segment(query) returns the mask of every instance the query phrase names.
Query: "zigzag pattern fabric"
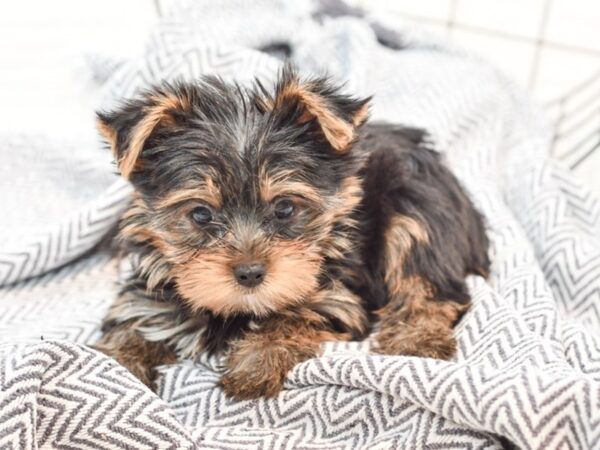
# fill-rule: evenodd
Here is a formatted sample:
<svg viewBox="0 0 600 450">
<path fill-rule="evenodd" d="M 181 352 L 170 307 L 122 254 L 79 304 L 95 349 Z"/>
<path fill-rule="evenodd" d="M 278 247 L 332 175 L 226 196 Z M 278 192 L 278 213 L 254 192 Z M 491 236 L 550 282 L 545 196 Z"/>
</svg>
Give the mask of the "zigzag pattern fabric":
<svg viewBox="0 0 600 450">
<path fill-rule="evenodd" d="M 390 24 L 386 17 L 366 16 L 332 0 L 315 10 L 310 2 L 182 0 L 157 26 L 142 57 L 101 67 L 105 96 L 105 107 L 151 83 L 181 77 L 192 80 L 206 73 L 246 82 L 253 78 L 272 79 L 281 63 L 274 49 L 287 49 L 302 72 L 328 71 L 358 95 L 374 95 L 373 117 L 428 129 L 434 146 L 442 152 L 486 216 L 492 241 L 493 270 L 490 279 L 469 278 L 474 304 L 457 328 L 460 349 L 452 362 L 369 354 L 369 341 L 325 345 L 323 356 L 300 364 L 292 372 L 282 394 L 276 399 L 237 402 L 227 398 L 216 386 L 221 366 L 219 359 L 205 358 L 162 368 L 158 395 L 151 392 L 117 363 L 84 346 L 97 338 L 100 319 L 118 290 L 116 281 L 127 271 L 100 242 L 127 203 L 130 187 L 117 179 L 105 153 L 27 137 L 0 140 L 0 179 L 2 220 L 0 242 L 0 448 L 69 448 L 354 449 L 359 448 L 600 449 L 600 201 L 547 156 L 551 134 L 543 115 L 518 88 L 477 57 Z"/>
</svg>

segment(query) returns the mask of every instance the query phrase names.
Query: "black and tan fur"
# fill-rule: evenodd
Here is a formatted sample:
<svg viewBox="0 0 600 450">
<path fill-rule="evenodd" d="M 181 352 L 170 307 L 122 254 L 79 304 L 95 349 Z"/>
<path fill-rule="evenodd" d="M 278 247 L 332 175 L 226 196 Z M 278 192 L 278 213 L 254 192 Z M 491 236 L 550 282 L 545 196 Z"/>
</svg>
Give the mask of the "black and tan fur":
<svg viewBox="0 0 600 450">
<path fill-rule="evenodd" d="M 437 153 L 424 146 L 422 131 L 389 124 L 366 124 L 369 101 L 344 95 L 326 77 L 302 81 L 290 67 L 283 69 L 272 93 L 259 83 L 250 91 L 208 76 L 197 83 L 164 84 L 141 94 L 113 112 L 99 114 L 99 128 L 113 149 L 121 173 L 136 187 L 132 204 L 122 219 L 120 235 L 124 249 L 136 259 L 136 270 L 107 315 L 97 347 L 120 362 L 148 385 L 154 384 L 154 366 L 196 356 L 203 351 L 224 353 L 227 366 L 219 384 L 236 399 L 277 395 L 286 375 L 296 364 L 317 355 L 323 341 L 361 339 L 379 319 L 375 352 L 448 359 L 457 351 L 452 329 L 470 303 L 464 279 L 469 272 L 486 276 L 489 265 L 483 220 Z M 234 268 L 259 261 L 265 275 L 255 287 L 243 287 L 233 275 Z"/>
</svg>

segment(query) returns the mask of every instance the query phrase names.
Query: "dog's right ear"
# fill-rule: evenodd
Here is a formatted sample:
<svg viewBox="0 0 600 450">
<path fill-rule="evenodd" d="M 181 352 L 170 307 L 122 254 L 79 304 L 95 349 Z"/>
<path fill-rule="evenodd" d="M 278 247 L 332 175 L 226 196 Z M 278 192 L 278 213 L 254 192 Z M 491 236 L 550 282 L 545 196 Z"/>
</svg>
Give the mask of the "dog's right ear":
<svg viewBox="0 0 600 450">
<path fill-rule="evenodd" d="M 119 169 L 123 177 L 127 178 L 143 164 L 142 152 L 146 144 L 153 135 L 164 128 L 175 127 L 191 109 L 193 92 L 186 86 L 182 84 L 170 85 L 165 83 L 161 86 L 144 92 L 137 98 L 125 102 L 115 110 L 108 112 L 97 112 L 97 123 L 99 131 L 110 145 Z"/>
</svg>

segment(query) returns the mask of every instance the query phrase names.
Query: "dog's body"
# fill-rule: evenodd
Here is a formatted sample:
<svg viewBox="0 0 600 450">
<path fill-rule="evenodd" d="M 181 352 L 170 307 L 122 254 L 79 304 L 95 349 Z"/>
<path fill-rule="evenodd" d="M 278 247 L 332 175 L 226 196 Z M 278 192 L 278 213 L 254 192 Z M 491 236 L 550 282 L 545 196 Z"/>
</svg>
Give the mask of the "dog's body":
<svg viewBox="0 0 600 450">
<path fill-rule="evenodd" d="M 117 359 L 143 381 L 152 386 L 156 366 L 209 351 L 226 353 L 226 371 L 219 382 L 227 393 L 237 398 L 277 395 L 288 371 L 296 364 L 317 355 L 321 342 L 364 338 L 377 318 L 376 352 L 450 359 L 457 350 L 452 328 L 470 303 L 464 279 L 468 273 L 488 275 L 487 237 L 481 217 L 437 153 L 425 147 L 422 132 L 393 125 L 380 124 L 366 125 L 367 101 L 344 96 L 324 78 L 302 83 L 290 69 L 284 69 L 273 95 L 259 85 L 250 92 L 211 78 L 197 84 L 158 87 L 112 114 L 100 115 L 100 128 L 113 148 L 121 171 L 137 189 L 132 205 L 123 218 L 120 234 L 126 248 L 136 259 L 136 270 L 107 315 L 98 348 Z"/>
</svg>

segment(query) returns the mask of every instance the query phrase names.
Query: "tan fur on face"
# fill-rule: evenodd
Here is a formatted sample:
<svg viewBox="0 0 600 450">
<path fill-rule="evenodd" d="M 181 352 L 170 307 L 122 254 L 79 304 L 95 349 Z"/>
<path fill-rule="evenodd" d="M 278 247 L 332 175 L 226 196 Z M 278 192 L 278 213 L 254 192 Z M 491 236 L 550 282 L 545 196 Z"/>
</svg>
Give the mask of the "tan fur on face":
<svg viewBox="0 0 600 450">
<path fill-rule="evenodd" d="M 134 192 L 133 196 L 133 200 L 128 210 L 126 210 L 121 219 L 120 239 L 127 240 L 139 244 L 144 244 L 148 243 L 162 251 L 166 250 L 163 237 L 157 231 L 150 227 L 149 218 L 149 209 L 146 203 L 139 194 Z"/>
<path fill-rule="evenodd" d="M 117 143 L 118 137 L 116 131 L 102 122 L 98 121 L 98 128 L 104 137 L 111 145 L 115 159 L 121 151 L 122 155 L 117 162 L 120 170 L 123 177 L 128 178 L 135 168 L 145 143 L 155 129 L 160 123 L 173 125 L 173 120 L 170 111 L 177 110 L 186 110 L 190 107 L 189 102 L 185 99 L 170 94 L 163 96 L 157 96 L 153 97 L 155 104 L 145 110 L 145 116 L 133 129 L 130 136 L 127 149 L 117 149 Z"/>
<path fill-rule="evenodd" d="M 351 215 L 358 206 L 362 199 L 363 192 L 360 180 L 356 177 L 348 177 L 343 181 L 337 194 L 330 199 L 325 209 L 316 220 L 316 225 L 320 228 L 322 237 L 319 240 L 326 256 L 333 259 L 343 259 L 347 253 L 358 243 L 350 239 L 347 232 L 337 233 L 333 231 L 334 225 L 338 224 L 347 229 L 356 228 L 358 225 Z"/>
<path fill-rule="evenodd" d="M 171 268 L 166 256 L 174 256 L 179 249 L 175 248 L 168 243 L 168 240 L 174 240 L 175 236 L 163 229 L 158 229 L 152 226 L 151 221 L 152 216 L 146 203 L 138 193 L 134 193 L 134 198 L 132 204 L 124 214 L 121 221 L 120 240 L 127 241 L 137 244 L 149 244 L 158 250 L 142 256 L 137 263 L 141 275 L 145 276 L 148 291 L 151 291 L 161 284 L 169 281 L 171 277 L 170 272 Z"/>
<path fill-rule="evenodd" d="M 309 184 L 291 179 L 293 172 L 282 172 L 272 175 L 268 174 L 265 169 L 260 172 L 260 193 L 263 200 L 268 203 L 272 202 L 275 198 L 285 196 L 298 196 L 307 200 L 315 204 L 321 204 L 324 200 L 317 190 Z"/>
<path fill-rule="evenodd" d="M 327 209 L 321 217 L 322 222 L 333 223 L 352 214 L 362 200 L 363 191 L 360 179 L 355 176 L 344 178 L 335 196 L 331 197 L 327 206 Z"/>
<path fill-rule="evenodd" d="M 207 178 L 195 188 L 179 189 L 166 195 L 166 196 L 160 199 L 156 205 L 157 208 L 161 209 L 170 207 L 186 201 L 195 200 L 204 203 L 217 209 L 221 207 L 222 200 L 220 191 L 214 182 L 211 178 Z"/>
<path fill-rule="evenodd" d="M 300 302 L 315 291 L 318 286 L 318 275 L 322 259 L 315 250 L 305 243 L 292 241 L 288 242 L 272 243 L 264 258 L 267 268 L 264 282 L 252 289 L 241 287 L 234 279 L 233 270 L 237 257 L 222 249 L 213 249 L 198 252 L 188 261 L 173 269 L 178 291 L 193 309 L 198 310 L 204 308 L 221 315 L 226 316 L 238 313 L 252 313 L 258 316 L 262 316 Z"/>
<path fill-rule="evenodd" d="M 337 233 L 331 231 L 336 224 L 342 224 L 346 229 L 356 227 L 357 223 L 351 218 L 352 213 L 358 206 L 362 199 L 363 191 L 360 179 L 354 175 L 344 179 L 335 195 L 324 197 L 313 187 L 308 184 L 288 179 L 294 174 L 283 172 L 272 175 L 262 171 L 260 189 L 263 200 L 268 202 L 280 196 L 300 197 L 309 201 L 310 206 L 319 210 L 319 214 L 313 221 L 312 226 L 319 231 L 315 239 L 320 245 L 325 256 L 332 258 L 343 258 L 345 253 L 349 251 L 357 243 L 350 240 L 347 233 Z"/>
</svg>

